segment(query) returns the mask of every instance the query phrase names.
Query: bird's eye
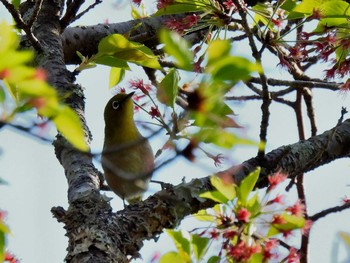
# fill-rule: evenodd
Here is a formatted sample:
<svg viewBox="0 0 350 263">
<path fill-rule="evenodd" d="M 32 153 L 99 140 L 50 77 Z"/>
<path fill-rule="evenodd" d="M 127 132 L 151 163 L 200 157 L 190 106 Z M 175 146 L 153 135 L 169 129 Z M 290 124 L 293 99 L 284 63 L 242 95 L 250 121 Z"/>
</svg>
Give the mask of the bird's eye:
<svg viewBox="0 0 350 263">
<path fill-rule="evenodd" d="M 118 101 L 113 101 L 112 104 L 113 109 L 115 109 L 115 110 L 119 108 L 120 104 Z"/>
</svg>

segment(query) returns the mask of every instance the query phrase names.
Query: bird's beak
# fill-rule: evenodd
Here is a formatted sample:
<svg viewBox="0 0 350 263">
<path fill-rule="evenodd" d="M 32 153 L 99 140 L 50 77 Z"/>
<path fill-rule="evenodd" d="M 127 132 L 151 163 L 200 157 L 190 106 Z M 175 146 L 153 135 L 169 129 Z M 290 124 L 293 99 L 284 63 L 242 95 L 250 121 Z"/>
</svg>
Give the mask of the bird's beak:
<svg viewBox="0 0 350 263">
<path fill-rule="evenodd" d="M 125 98 L 125 100 L 129 100 L 135 93 L 136 92 L 131 92 L 128 94 L 127 95 Z"/>
</svg>

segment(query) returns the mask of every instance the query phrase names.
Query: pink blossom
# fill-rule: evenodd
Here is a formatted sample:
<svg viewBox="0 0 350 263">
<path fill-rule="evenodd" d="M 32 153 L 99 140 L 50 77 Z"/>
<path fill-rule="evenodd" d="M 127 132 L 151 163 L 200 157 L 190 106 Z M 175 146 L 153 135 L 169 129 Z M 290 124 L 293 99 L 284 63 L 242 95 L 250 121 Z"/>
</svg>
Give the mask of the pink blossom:
<svg viewBox="0 0 350 263">
<path fill-rule="evenodd" d="M 249 217 L 250 219 L 251 214 L 246 208 L 242 208 L 239 210 L 238 211 L 236 215 L 237 219 L 242 222 L 247 223 L 249 222 Z"/>
<path fill-rule="evenodd" d="M 231 246 L 229 248 L 228 254 L 232 257 L 238 262 L 245 262 L 249 260 L 252 255 L 256 254 L 261 252 L 261 247 L 258 245 L 248 246 L 242 239 L 237 245 Z"/>
<path fill-rule="evenodd" d="M 268 177 L 269 184 L 268 191 L 270 191 L 277 187 L 277 185 L 283 182 L 288 176 L 288 175 L 281 172 L 278 172 L 274 174 L 269 176 Z"/>
<path fill-rule="evenodd" d="M 130 80 L 129 83 L 131 88 L 135 89 L 139 89 L 143 94 L 147 95 L 149 94 L 149 90 L 153 89 L 151 88 L 153 87 L 149 84 L 145 84 L 143 81 L 143 79 L 138 79 L 136 80 Z"/>
<path fill-rule="evenodd" d="M 160 113 L 157 107 L 152 106 L 149 112 L 150 116 L 151 114 L 152 119 L 156 117 L 160 117 L 161 114 Z"/>
<path fill-rule="evenodd" d="M 274 215 L 271 224 L 285 224 L 286 222 L 286 220 L 280 215 Z"/>
<path fill-rule="evenodd" d="M 289 255 L 287 257 L 287 262 L 290 263 L 298 263 L 300 262 L 300 258 L 299 254 L 298 254 L 296 249 L 294 247 L 290 248 L 289 253 Z"/>
<path fill-rule="evenodd" d="M 294 205 L 287 208 L 286 207 L 286 211 L 290 212 L 292 215 L 299 216 L 304 216 L 305 212 L 305 205 L 300 201 L 302 200 L 298 200 Z"/>
</svg>

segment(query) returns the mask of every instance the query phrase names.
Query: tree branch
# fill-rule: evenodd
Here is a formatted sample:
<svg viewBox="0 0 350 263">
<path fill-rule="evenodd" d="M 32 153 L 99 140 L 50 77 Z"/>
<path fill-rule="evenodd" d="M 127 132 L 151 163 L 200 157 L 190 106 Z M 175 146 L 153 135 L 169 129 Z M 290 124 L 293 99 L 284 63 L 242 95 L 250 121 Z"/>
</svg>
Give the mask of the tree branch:
<svg viewBox="0 0 350 263">
<path fill-rule="evenodd" d="M 62 35 L 62 41 L 64 53 L 64 56 L 66 64 L 78 64 L 81 62 L 80 58 L 76 55 L 76 51 L 78 51 L 84 55 L 90 57 L 97 52 L 98 43 L 105 37 L 111 34 L 126 34 L 130 33 L 130 40 L 142 43 L 151 47 L 158 45 L 158 39 L 156 33 L 163 26 L 170 16 L 160 16 L 162 17 L 147 18 L 112 24 L 100 24 L 92 26 L 82 26 L 65 29 Z M 200 39 L 202 30 L 185 36 L 186 39 L 192 43 L 197 43 Z"/>
<path fill-rule="evenodd" d="M 92 253 L 93 248 L 89 247 L 91 236 L 83 231 L 92 231 L 94 238 L 101 227 L 108 232 L 104 240 L 104 246 L 98 247 L 100 253 L 109 254 L 110 246 L 114 246 L 124 253 L 124 257 L 104 262 L 126 262 L 126 253 L 135 257 L 142 246 L 142 240 L 156 238 L 161 232 L 163 228 L 172 228 L 177 226 L 185 216 L 195 213 L 202 209 L 212 207 L 214 203 L 199 197 L 200 193 L 212 190 L 209 176 L 201 179 L 195 179 L 188 183 L 183 183 L 177 186 L 164 189 L 142 202 L 128 206 L 123 210 L 113 214 L 108 206 L 101 201 L 103 198 L 96 194 L 93 200 L 90 196 L 84 200 L 84 206 L 75 206 L 67 212 L 59 208 L 54 208 L 53 213 L 60 221 L 65 223 L 66 229 L 73 233 L 70 242 L 79 244 L 84 241 L 83 245 L 85 249 L 84 253 Z M 258 166 L 262 167 L 260 178 L 257 185 L 258 189 L 266 186 L 267 176 L 273 172 L 280 169 L 288 173 L 289 177 L 314 169 L 322 165 L 343 157 L 348 157 L 350 150 L 350 118 L 338 126 L 322 134 L 294 144 L 280 147 L 265 155 L 264 159 L 258 158 L 252 158 L 239 165 L 218 173 L 218 176 L 231 176 L 234 182 L 238 183 Z M 79 213 L 78 218 L 93 218 L 90 227 L 82 230 L 82 222 L 73 217 L 73 213 Z M 339 147 L 336 151 L 326 145 L 332 144 L 335 137 Z M 68 257 L 78 258 L 78 254 L 73 256 L 75 251 L 70 250 Z M 87 241 L 81 236 L 90 236 Z M 79 262 L 74 260 L 67 262 Z M 103 226 L 99 222 L 103 221 Z"/>
</svg>

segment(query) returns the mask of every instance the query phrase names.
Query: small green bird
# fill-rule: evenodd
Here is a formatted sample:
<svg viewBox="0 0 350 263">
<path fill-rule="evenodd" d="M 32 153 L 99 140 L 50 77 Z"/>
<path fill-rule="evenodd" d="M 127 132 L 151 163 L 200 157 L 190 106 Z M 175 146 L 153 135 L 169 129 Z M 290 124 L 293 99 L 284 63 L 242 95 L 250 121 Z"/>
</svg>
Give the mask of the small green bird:
<svg viewBox="0 0 350 263">
<path fill-rule="evenodd" d="M 125 199 L 130 203 L 140 201 L 144 192 L 148 189 L 148 185 L 154 168 L 154 156 L 148 140 L 141 135 L 136 126 L 133 118 L 134 112 L 134 107 L 132 99 L 133 92 L 128 94 L 124 93 L 120 93 L 111 98 L 107 104 L 104 111 L 105 127 L 105 138 L 101 161 L 107 183 L 112 190 L 120 197 L 124 200 Z"/>
</svg>

